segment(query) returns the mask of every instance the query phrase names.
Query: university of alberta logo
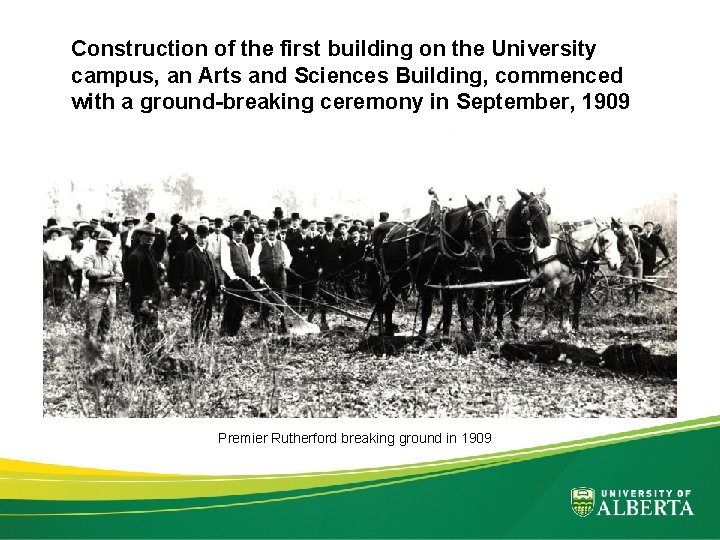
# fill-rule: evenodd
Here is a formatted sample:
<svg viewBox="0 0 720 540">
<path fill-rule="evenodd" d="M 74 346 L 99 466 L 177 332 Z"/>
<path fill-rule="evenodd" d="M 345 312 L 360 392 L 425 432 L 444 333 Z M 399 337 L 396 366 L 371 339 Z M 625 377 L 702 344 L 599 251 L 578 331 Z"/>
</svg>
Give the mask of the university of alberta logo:
<svg viewBox="0 0 720 540">
<path fill-rule="evenodd" d="M 571 489 L 571 503 L 573 511 L 580 517 L 585 517 L 592 512 L 594 505 L 594 491 L 592 488 L 581 487 Z"/>
</svg>

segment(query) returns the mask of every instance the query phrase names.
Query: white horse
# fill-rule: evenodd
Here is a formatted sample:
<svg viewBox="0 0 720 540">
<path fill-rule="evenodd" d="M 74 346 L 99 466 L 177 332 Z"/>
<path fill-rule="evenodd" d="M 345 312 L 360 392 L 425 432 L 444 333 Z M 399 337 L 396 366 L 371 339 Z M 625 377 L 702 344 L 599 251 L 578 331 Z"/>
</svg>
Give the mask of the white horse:
<svg viewBox="0 0 720 540">
<path fill-rule="evenodd" d="M 557 300 L 560 305 L 560 325 L 563 330 L 569 331 L 570 327 L 565 315 L 572 297 L 574 307 L 572 329 L 578 330 L 582 296 L 588 278 L 594 271 L 598 261 L 606 261 L 611 270 L 617 270 L 621 263 L 621 257 L 618 250 L 617 237 L 610 227 L 598 223 L 593 219 L 577 224 L 561 224 L 561 232 L 551 236 L 551 244 L 546 248 L 537 248 L 535 252 L 537 262 L 530 274 L 533 279 L 533 287 L 544 287 L 544 315 L 542 327 L 546 327 L 553 302 Z"/>
</svg>

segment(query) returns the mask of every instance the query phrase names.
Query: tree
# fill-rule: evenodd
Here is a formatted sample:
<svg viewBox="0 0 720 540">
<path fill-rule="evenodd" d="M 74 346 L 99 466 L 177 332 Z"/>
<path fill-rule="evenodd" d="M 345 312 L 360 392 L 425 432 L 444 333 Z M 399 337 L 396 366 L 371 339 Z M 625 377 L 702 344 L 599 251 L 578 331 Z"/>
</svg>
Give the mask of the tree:
<svg viewBox="0 0 720 540">
<path fill-rule="evenodd" d="M 163 181 L 163 190 L 170 195 L 176 198 L 176 203 L 175 208 L 183 213 L 187 213 L 204 205 L 205 201 L 203 190 L 195 188 L 194 184 L 195 180 L 192 176 L 186 174 L 182 176 L 174 179 L 170 177 Z"/>
<path fill-rule="evenodd" d="M 140 185 L 131 187 L 122 186 L 114 187 L 114 191 L 119 201 L 122 212 L 127 215 L 140 215 L 147 211 L 150 203 L 153 192 L 153 188 L 148 185 Z"/>
</svg>

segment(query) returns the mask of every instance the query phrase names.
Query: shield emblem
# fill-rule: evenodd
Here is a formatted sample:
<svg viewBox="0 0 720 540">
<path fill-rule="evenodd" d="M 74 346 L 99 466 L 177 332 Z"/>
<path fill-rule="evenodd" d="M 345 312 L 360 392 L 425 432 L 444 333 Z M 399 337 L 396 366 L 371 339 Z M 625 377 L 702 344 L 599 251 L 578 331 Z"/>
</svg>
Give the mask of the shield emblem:
<svg viewBox="0 0 720 540">
<path fill-rule="evenodd" d="M 581 487 L 579 488 L 573 488 L 571 491 L 571 503 L 573 511 L 580 517 L 585 517 L 592 512 L 594 505 L 594 489 L 591 488 Z"/>
</svg>

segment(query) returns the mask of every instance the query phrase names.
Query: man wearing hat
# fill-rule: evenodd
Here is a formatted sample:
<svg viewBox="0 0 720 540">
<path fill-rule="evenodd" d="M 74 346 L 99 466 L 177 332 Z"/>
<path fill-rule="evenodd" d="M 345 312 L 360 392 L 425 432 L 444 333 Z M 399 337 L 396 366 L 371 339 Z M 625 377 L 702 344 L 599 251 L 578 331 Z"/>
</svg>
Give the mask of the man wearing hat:
<svg viewBox="0 0 720 540">
<path fill-rule="evenodd" d="M 354 225 L 348 229 L 348 239 L 345 241 L 342 252 L 342 261 L 346 294 L 349 298 L 356 299 L 360 294 L 357 285 L 360 281 L 364 279 L 363 264 L 365 256 L 366 244 L 360 237 L 360 230 L 358 226 Z"/>
<path fill-rule="evenodd" d="M 286 234 L 288 241 L 293 238 L 297 234 L 299 234 L 300 230 L 300 216 L 299 212 L 292 212 L 290 221 L 287 230 Z"/>
<path fill-rule="evenodd" d="M 341 267 L 342 247 L 341 241 L 334 236 L 335 227 L 332 221 L 326 221 L 324 225 L 324 235 L 316 240 L 316 253 L 319 279 L 324 280 L 329 283 L 335 283 L 338 287 L 342 286 L 341 279 L 338 273 Z M 328 329 L 326 318 L 326 310 L 321 307 L 321 319 L 320 328 L 324 330 Z M 321 291 L 322 300 L 331 304 L 335 304 L 337 299 L 333 296 Z"/>
<path fill-rule="evenodd" d="M 255 249 L 251 257 L 251 275 L 259 278 L 270 288 L 284 299 L 287 283 L 285 268 L 292 264 L 292 257 L 285 243 L 277 238 L 279 223 L 275 218 L 268 221 L 267 236 Z M 264 304 L 261 307 L 261 325 L 267 325 L 270 307 Z M 280 323 L 281 333 L 286 331 L 284 316 L 281 316 Z M 284 307 L 279 307 L 280 311 L 284 313 Z"/>
<path fill-rule="evenodd" d="M 238 221 L 233 224 L 233 238 L 221 245 L 221 266 L 225 276 L 226 300 L 221 327 L 221 335 L 235 336 L 241 327 L 244 312 L 243 291 L 247 291 L 245 284 L 251 277 L 251 270 L 250 255 L 246 246 L 242 241 L 245 231 L 242 223 Z"/>
<path fill-rule="evenodd" d="M 207 225 L 199 224 L 196 230 L 196 244 L 190 248 L 184 256 L 183 285 L 183 294 L 189 296 L 191 303 L 191 336 L 196 342 L 207 337 L 214 306 L 218 293 L 220 283 L 215 264 L 207 248 L 209 231 Z"/>
<path fill-rule="evenodd" d="M 50 296 L 54 305 L 59 307 L 63 305 L 70 291 L 69 277 L 70 267 L 69 258 L 71 254 L 69 244 L 66 240 L 62 238 L 62 230 L 56 223 L 47 228 L 45 235 L 47 239 L 44 245 L 44 254 L 48 261 L 51 278 L 48 282 Z"/>
<path fill-rule="evenodd" d="M 317 272 L 317 263 L 315 257 L 315 246 L 316 242 L 310 234 L 310 222 L 306 219 L 302 219 L 298 232 L 291 238 L 287 241 L 288 248 L 292 257 L 291 272 L 288 272 L 288 282 L 289 292 L 294 295 L 302 297 L 303 299 L 310 300 L 315 296 Z M 295 303 L 299 305 L 299 301 L 293 301 L 291 298 L 291 304 Z"/>
<path fill-rule="evenodd" d="M 113 239 L 112 235 L 107 231 L 101 231 L 96 240 L 96 253 L 84 258 L 83 271 L 88 280 L 89 286 L 87 302 L 85 338 L 97 338 L 104 341 L 115 317 L 117 299 L 116 286 L 123 281 L 123 272 L 120 260 L 116 257 L 108 255 Z"/>
<path fill-rule="evenodd" d="M 222 218 L 215 218 L 214 223 L 215 227 L 210 233 L 207 239 L 207 249 L 209 252 L 215 265 L 220 281 L 219 285 L 222 285 L 224 281 L 224 277 L 221 268 L 221 246 L 229 240 L 222 232 L 222 228 L 223 222 Z"/>
<path fill-rule="evenodd" d="M 133 332 L 134 346 L 145 355 L 152 350 L 160 337 L 158 326 L 158 309 L 160 301 L 160 274 L 162 269 L 159 262 L 151 248 L 156 236 L 156 228 L 152 223 L 146 222 L 135 228 L 134 236 L 138 238 L 138 244 L 129 257 L 127 263 L 127 272 L 125 277 L 130 286 L 130 311 L 134 318 L 133 325 Z"/>
<path fill-rule="evenodd" d="M 662 252 L 664 259 L 670 256 L 669 251 L 661 237 L 654 232 L 654 222 L 650 221 L 646 221 L 643 227 L 643 231 L 638 236 L 638 245 L 643 263 L 643 278 L 654 275 L 658 248 Z M 648 292 L 654 292 L 654 289 L 647 287 Z"/>
<path fill-rule="evenodd" d="M 168 253 L 169 257 L 168 280 L 170 286 L 176 295 L 180 295 L 182 286 L 183 279 L 184 257 L 188 250 L 192 248 L 196 242 L 194 233 L 180 216 L 180 221 L 176 223 L 176 233 L 171 235 L 168 239 Z"/>
<path fill-rule="evenodd" d="M 156 226 L 155 227 L 155 238 L 151 246 L 151 248 L 158 262 L 162 265 L 164 258 L 168 242 L 167 234 L 164 230 Z M 156 215 L 153 211 L 146 214 L 145 221 L 154 225 L 156 219 Z"/>
<path fill-rule="evenodd" d="M 123 270 L 126 270 L 127 259 L 132 251 L 137 245 L 138 241 L 133 238 L 133 230 L 140 222 L 140 220 L 132 216 L 126 216 L 122 223 L 122 225 L 127 229 L 120 234 L 121 254 L 121 258 Z"/>
<path fill-rule="evenodd" d="M 231 214 L 229 217 L 229 222 L 227 226 L 222 229 L 222 233 L 229 239 L 232 239 L 233 235 L 233 224 L 238 221 L 240 216 L 236 214 Z"/>
</svg>

